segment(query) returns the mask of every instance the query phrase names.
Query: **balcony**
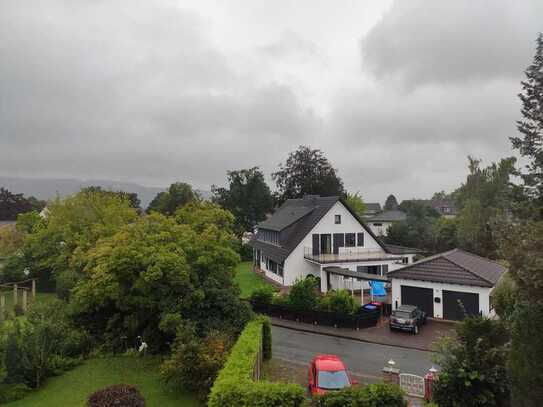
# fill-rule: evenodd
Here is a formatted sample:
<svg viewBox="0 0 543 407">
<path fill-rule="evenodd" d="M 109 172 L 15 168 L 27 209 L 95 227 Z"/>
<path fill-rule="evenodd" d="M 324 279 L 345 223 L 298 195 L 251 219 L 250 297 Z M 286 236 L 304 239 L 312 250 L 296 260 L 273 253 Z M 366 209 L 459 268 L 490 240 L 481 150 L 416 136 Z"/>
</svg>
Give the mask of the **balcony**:
<svg viewBox="0 0 543 407">
<path fill-rule="evenodd" d="M 311 247 L 304 247 L 304 259 L 321 264 L 335 263 L 356 262 L 388 260 L 396 260 L 401 259 L 401 256 L 392 256 L 386 253 L 381 249 L 368 249 L 356 247 L 343 248 L 339 248 L 339 253 L 325 253 L 313 254 L 313 251 Z"/>
</svg>

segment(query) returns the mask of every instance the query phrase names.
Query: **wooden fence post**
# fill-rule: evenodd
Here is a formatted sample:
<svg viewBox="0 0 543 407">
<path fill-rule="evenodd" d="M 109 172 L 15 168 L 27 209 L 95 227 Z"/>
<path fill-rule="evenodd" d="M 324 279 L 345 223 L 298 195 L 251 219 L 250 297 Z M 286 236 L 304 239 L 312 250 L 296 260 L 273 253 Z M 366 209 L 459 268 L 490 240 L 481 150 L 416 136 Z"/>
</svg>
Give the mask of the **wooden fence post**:
<svg viewBox="0 0 543 407">
<path fill-rule="evenodd" d="M 34 278 L 32 281 L 32 299 L 35 299 L 36 295 L 36 281 Z"/>
<path fill-rule="evenodd" d="M 17 307 L 18 303 L 18 286 L 19 285 L 15 284 L 13 286 L 13 308 L 15 309 Z"/>
<path fill-rule="evenodd" d="M 22 296 L 22 307 L 23 313 L 26 313 L 27 309 L 27 290 L 25 289 L 23 289 Z"/>
<path fill-rule="evenodd" d="M 5 296 L 4 292 L 0 292 L 0 322 L 3 322 L 5 318 Z"/>
</svg>

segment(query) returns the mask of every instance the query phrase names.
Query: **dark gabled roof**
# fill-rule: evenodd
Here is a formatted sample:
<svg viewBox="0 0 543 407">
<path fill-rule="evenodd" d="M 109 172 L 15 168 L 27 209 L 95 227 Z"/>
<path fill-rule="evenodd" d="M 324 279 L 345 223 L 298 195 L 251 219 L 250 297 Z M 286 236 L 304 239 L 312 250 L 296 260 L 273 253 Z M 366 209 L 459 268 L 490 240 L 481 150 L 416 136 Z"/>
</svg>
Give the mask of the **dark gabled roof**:
<svg viewBox="0 0 543 407">
<path fill-rule="evenodd" d="M 382 211 L 381 210 L 381 206 L 380 203 L 365 203 L 365 207 L 367 211 L 378 212 Z"/>
<path fill-rule="evenodd" d="M 428 281 L 444 283 L 488 287 L 494 287 L 501 277 L 506 271 L 505 267 L 493 261 L 464 251 L 459 249 L 455 249 L 450 251 L 432 256 L 397 270 L 389 271 L 388 276 L 392 278 Z"/>
<path fill-rule="evenodd" d="M 307 215 L 315 208 L 311 206 L 302 206 L 286 205 L 282 205 L 271 217 L 264 221 L 257 224 L 258 228 L 267 229 L 275 231 L 280 231 L 284 229 L 299 220 L 303 217 Z"/>
<path fill-rule="evenodd" d="M 386 211 L 376 215 L 366 220 L 371 222 L 378 221 L 388 222 L 401 221 L 406 219 L 406 217 L 407 217 L 405 213 L 399 210 L 389 210 L 391 211 Z"/>
<path fill-rule="evenodd" d="M 278 263 L 282 263 L 290 253 L 288 251 L 281 247 L 273 244 L 257 240 L 255 236 L 247 243 L 254 248 L 261 250 L 265 252 L 266 256 Z"/>
<path fill-rule="evenodd" d="M 339 200 L 346 208 L 357 220 L 369 235 L 373 237 L 386 252 L 385 246 L 365 224 L 361 219 L 348 205 L 345 201 L 338 196 L 323 197 L 317 196 L 308 196 L 301 199 L 290 199 L 284 202 L 278 210 L 268 219 L 258 224 L 258 228 L 274 230 L 280 232 L 280 237 L 281 245 L 279 246 L 260 241 L 255 238 L 249 242 L 251 246 L 265 251 L 267 256 L 270 250 L 279 261 L 283 261 L 300 243 Z"/>
<path fill-rule="evenodd" d="M 385 242 L 385 246 L 388 252 L 392 254 L 413 254 L 424 253 L 424 251 L 420 249 L 401 246 L 399 245 L 386 244 Z"/>
</svg>

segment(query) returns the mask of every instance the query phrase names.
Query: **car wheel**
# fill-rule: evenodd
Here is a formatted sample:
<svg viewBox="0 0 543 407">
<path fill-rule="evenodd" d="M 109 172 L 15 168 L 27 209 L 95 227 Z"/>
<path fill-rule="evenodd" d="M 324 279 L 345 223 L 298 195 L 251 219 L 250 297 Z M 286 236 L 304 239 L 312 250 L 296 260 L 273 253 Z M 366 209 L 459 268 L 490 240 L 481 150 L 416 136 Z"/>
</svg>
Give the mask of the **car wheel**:
<svg viewBox="0 0 543 407">
<path fill-rule="evenodd" d="M 417 335 L 419 331 L 419 329 L 418 325 L 415 325 L 413 332 L 416 336 Z"/>
</svg>

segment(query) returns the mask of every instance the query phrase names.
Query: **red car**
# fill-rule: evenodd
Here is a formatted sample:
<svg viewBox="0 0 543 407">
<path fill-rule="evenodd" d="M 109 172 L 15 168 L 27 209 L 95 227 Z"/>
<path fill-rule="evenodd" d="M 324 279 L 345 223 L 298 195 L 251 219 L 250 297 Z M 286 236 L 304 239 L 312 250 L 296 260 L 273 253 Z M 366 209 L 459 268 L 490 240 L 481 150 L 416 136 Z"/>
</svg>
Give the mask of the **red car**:
<svg viewBox="0 0 543 407">
<path fill-rule="evenodd" d="M 308 385 L 309 391 L 312 396 L 326 393 L 328 391 L 340 390 L 358 383 L 350 377 L 351 376 L 346 367 L 339 357 L 332 355 L 317 355 L 312 361 L 309 368 L 309 383 Z"/>
</svg>

